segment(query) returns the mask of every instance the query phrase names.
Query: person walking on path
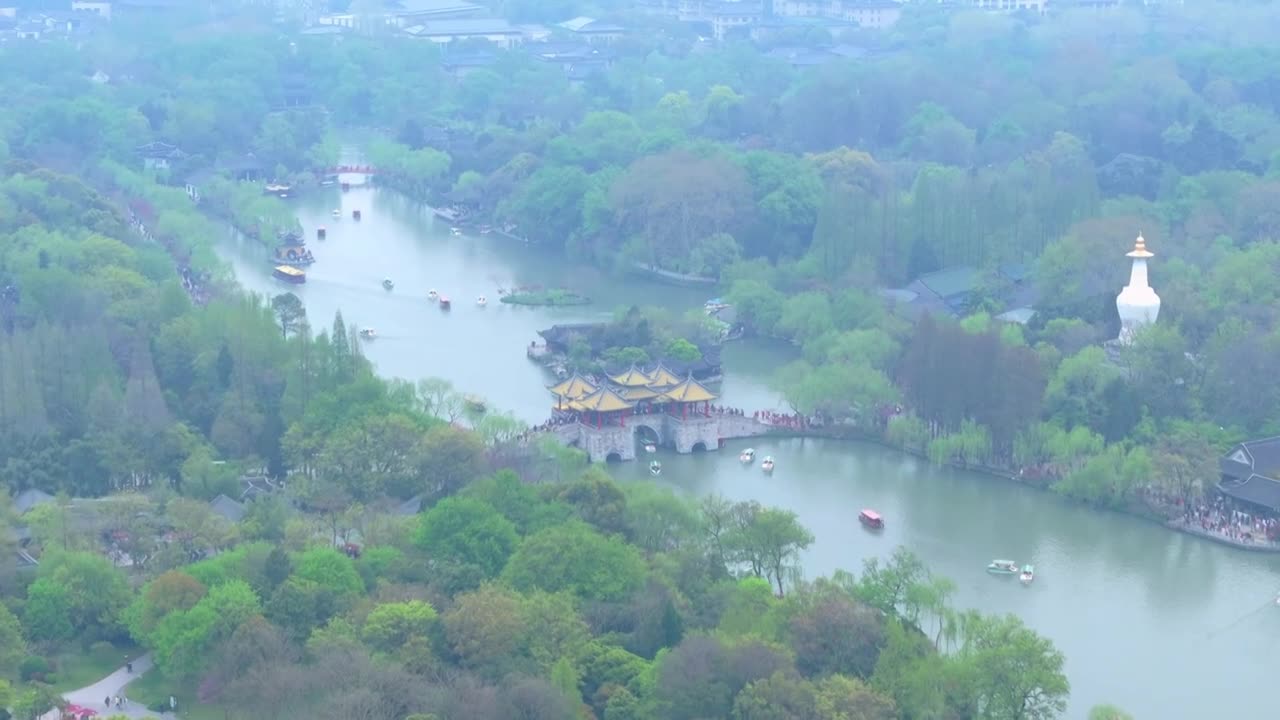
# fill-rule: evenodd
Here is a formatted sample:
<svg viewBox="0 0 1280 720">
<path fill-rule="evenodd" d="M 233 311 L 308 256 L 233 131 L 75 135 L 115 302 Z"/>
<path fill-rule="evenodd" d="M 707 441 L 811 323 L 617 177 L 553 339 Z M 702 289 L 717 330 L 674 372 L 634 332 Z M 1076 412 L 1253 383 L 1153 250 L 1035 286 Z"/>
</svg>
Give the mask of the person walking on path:
<svg viewBox="0 0 1280 720">
<path fill-rule="evenodd" d="M 105 709 L 102 716 L 123 715 L 134 720 L 142 720 L 148 718 L 174 718 L 172 714 L 166 713 L 162 715 L 150 711 L 136 703 L 128 703 L 124 694 L 124 688 L 130 682 L 146 674 L 152 667 L 151 657 L 149 653 L 132 660 L 91 685 L 65 693 L 63 697 L 67 702 L 89 707 L 97 707 L 97 700 L 105 698 Z M 56 720 L 58 713 L 54 710 L 40 720 Z"/>
</svg>

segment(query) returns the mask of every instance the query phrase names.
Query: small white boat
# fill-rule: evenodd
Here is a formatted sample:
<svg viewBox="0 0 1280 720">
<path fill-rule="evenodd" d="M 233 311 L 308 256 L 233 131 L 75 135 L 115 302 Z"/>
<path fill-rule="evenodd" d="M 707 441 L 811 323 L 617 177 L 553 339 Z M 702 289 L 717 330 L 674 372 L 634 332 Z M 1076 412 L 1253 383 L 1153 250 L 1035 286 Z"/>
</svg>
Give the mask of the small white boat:
<svg viewBox="0 0 1280 720">
<path fill-rule="evenodd" d="M 661 462 L 655 460 L 650 463 L 649 468 L 651 474 L 655 476 L 660 475 L 662 469 Z"/>
<path fill-rule="evenodd" d="M 656 445 L 649 443 L 644 446 L 645 453 L 655 453 L 657 449 Z"/>
<path fill-rule="evenodd" d="M 334 209 L 331 214 L 335 218 L 339 218 L 343 215 L 340 209 Z"/>
<path fill-rule="evenodd" d="M 461 228 L 457 227 L 451 227 L 451 235 L 456 236 L 461 236 L 462 232 Z"/>
<path fill-rule="evenodd" d="M 363 328 L 359 330 L 359 336 L 364 339 L 369 340 L 375 339 L 377 335 L 375 329 L 371 328 Z"/>
<path fill-rule="evenodd" d="M 1032 583 L 1034 579 L 1034 565 L 1028 564 L 1023 566 L 1022 571 L 1019 577 L 1020 582 L 1024 585 L 1028 585 Z"/>
<path fill-rule="evenodd" d="M 476 301 L 476 304 L 481 307 L 487 306 L 487 300 L 485 296 L 479 296 Z"/>
<path fill-rule="evenodd" d="M 434 302 L 438 299 L 439 295 L 435 289 L 431 289 L 428 293 L 427 296 L 429 300 Z"/>
<path fill-rule="evenodd" d="M 1009 560 L 997 559 L 990 562 L 986 569 L 989 573 L 1001 575 L 1010 575 L 1019 574 L 1020 568 L 1016 562 Z"/>
<path fill-rule="evenodd" d="M 761 469 L 766 473 L 772 473 L 775 464 L 771 456 L 766 456 L 762 462 Z"/>
<path fill-rule="evenodd" d="M 745 464 L 753 463 L 755 452 L 753 448 L 747 448 L 739 456 L 740 461 Z"/>
</svg>

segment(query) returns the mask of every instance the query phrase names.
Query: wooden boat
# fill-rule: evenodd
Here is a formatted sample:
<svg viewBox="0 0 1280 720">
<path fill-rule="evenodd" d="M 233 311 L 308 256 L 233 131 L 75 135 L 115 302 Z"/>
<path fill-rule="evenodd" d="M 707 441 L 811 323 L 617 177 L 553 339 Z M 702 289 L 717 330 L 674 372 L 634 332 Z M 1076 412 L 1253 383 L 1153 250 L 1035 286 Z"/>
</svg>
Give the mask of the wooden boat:
<svg viewBox="0 0 1280 720">
<path fill-rule="evenodd" d="M 860 511 L 858 519 L 861 524 L 869 529 L 878 530 L 884 527 L 883 519 L 876 510 L 864 509 Z"/>
<path fill-rule="evenodd" d="M 1015 575 L 1021 572 L 1019 565 L 1015 561 L 1000 559 L 992 560 L 987 567 L 987 572 L 1000 575 Z"/>
<path fill-rule="evenodd" d="M 385 290 L 390 291 L 394 289 L 394 283 L 389 279 L 385 279 L 382 281 L 382 285 Z"/>
<path fill-rule="evenodd" d="M 1019 577 L 1020 582 L 1024 585 L 1028 585 L 1032 583 L 1034 579 L 1034 565 L 1028 564 L 1023 566 L 1022 571 Z"/>
<path fill-rule="evenodd" d="M 354 220 L 361 220 L 362 216 L 361 211 L 357 209 L 352 211 L 352 216 Z"/>
<path fill-rule="evenodd" d="M 306 275 L 304 271 L 298 268 L 287 265 L 280 265 L 275 267 L 272 274 L 275 278 L 291 284 L 304 284 L 306 280 Z"/>
<path fill-rule="evenodd" d="M 316 234 L 318 239 L 324 239 L 327 233 L 326 228 L 322 226 L 317 228 Z"/>
<path fill-rule="evenodd" d="M 651 475 L 656 476 L 661 474 L 662 468 L 661 464 L 658 460 L 654 460 L 650 463 L 649 468 Z"/>
<path fill-rule="evenodd" d="M 766 473 L 772 473 L 775 464 L 771 456 L 766 456 L 762 462 L 761 469 Z"/>
<path fill-rule="evenodd" d="M 743 464 L 751 464 L 754 460 L 755 452 L 753 448 L 747 448 L 740 454 L 739 459 Z"/>
<path fill-rule="evenodd" d="M 371 340 L 376 338 L 376 330 L 372 328 L 361 328 L 359 332 L 360 337 L 367 340 Z"/>
<path fill-rule="evenodd" d="M 451 302 L 448 297 L 441 295 L 439 298 L 439 305 L 442 310 L 449 310 L 451 307 Z"/>
</svg>

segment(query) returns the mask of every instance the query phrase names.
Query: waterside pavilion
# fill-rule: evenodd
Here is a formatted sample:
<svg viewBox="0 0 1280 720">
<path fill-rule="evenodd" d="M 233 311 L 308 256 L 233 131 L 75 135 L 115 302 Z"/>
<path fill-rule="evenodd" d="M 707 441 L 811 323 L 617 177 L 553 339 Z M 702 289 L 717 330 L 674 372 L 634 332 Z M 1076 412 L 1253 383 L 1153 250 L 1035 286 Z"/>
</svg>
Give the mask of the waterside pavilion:
<svg viewBox="0 0 1280 720">
<path fill-rule="evenodd" d="M 622 373 L 608 377 L 608 383 L 600 386 L 576 374 L 549 389 L 558 400 L 553 409 L 558 414 L 571 413 L 575 422 L 560 425 L 557 432 L 566 442 L 584 449 L 592 461 L 636 459 L 636 444 L 640 439 L 684 453 L 718 448 L 720 440 L 719 420 L 710 414 L 710 405 L 718 396 L 690 376 L 682 380 L 660 364 L 647 372 L 634 365 Z"/>
</svg>

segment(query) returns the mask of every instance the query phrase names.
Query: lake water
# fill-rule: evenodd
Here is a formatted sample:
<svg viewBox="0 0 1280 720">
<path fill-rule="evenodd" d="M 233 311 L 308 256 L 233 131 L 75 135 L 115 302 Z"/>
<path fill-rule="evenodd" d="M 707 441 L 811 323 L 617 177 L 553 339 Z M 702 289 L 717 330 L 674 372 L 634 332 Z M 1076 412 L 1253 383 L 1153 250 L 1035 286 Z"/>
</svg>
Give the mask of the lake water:
<svg viewBox="0 0 1280 720">
<path fill-rule="evenodd" d="M 1280 556 L 1249 553 L 1176 533 L 1140 519 L 1094 510 L 1012 482 L 940 467 L 879 446 L 812 439 L 754 439 L 757 456 L 772 455 L 779 464 L 771 477 L 736 459 L 747 441 L 733 442 L 722 452 L 685 456 L 663 455 L 663 481 L 698 495 L 714 492 L 793 510 L 817 538 L 804 559 L 811 577 L 842 568 L 858 571 L 864 557 L 884 557 L 903 544 L 957 584 L 956 604 L 989 612 L 1011 612 L 1051 639 L 1066 655 L 1072 694 L 1069 718 L 1084 718 L 1090 706 L 1109 701 L 1142 719 L 1264 717 L 1277 706 L 1267 691 L 1276 639 L 1280 634 L 1280 608 L 1272 604 L 1280 585 Z M 544 387 L 553 380 L 524 354 L 537 331 L 556 323 L 596 321 L 629 304 L 661 305 L 681 312 L 701 307 L 713 290 L 675 288 L 635 279 L 620 279 L 588 266 L 559 259 L 496 236 L 454 236 L 426 210 L 393 193 L 358 187 L 345 194 L 335 189 L 293 201 L 317 259 L 304 286 L 287 287 L 271 279 L 267 251 L 256 243 L 229 240 L 222 249 L 244 287 L 271 295 L 291 289 L 303 299 L 315 327 L 326 327 L 340 308 L 348 324 L 376 327 L 379 337 L 363 348 L 382 374 L 407 378 L 443 377 L 534 424 L 546 419 L 552 399 Z M 786 351 L 737 342 L 724 348 L 723 403 L 748 410 L 787 410 L 767 379 L 789 356 Z M 499 304 L 497 288 L 531 284 L 568 286 L 598 301 L 589 307 L 527 308 Z M 1015 578 L 988 576 L 984 565 L 997 556 L 1037 565 L 1037 581 L 1025 588 Z M 868 533 L 855 521 L 859 508 L 878 509 L 887 522 L 881 534 Z M 645 462 L 609 466 L 620 480 L 650 479 Z M 431 288 L 453 299 L 453 311 L 443 312 L 425 297 Z M 313 239 L 321 224 L 329 230 L 326 241 Z M 383 277 L 395 281 L 393 292 L 382 290 Z M 490 299 L 486 308 L 475 305 L 481 294 Z M 353 209 L 362 209 L 362 221 L 351 220 Z"/>
</svg>

